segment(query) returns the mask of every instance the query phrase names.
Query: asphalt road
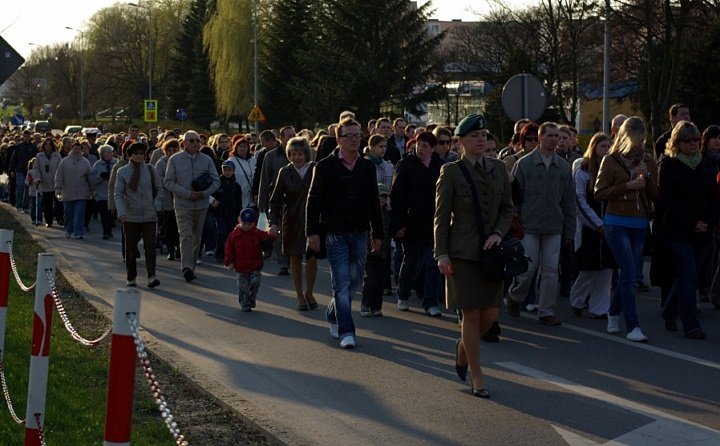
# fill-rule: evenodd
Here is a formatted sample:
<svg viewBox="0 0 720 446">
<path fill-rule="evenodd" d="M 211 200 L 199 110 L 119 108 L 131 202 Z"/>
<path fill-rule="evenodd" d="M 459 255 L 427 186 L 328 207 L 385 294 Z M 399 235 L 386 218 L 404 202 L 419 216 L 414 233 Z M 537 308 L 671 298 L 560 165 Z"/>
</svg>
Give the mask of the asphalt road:
<svg viewBox="0 0 720 446">
<path fill-rule="evenodd" d="M 605 444 L 650 445 L 720 445 L 720 313 L 703 302 L 700 318 L 709 339 L 698 341 L 685 339 L 682 334 L 665 332 L 658 310 L 658 289 L 638 295 L 641 327 L 650 340 L 648 344 L 630 343 L 623 336 L 605 334 L 605 321 L 576 317 L 571 313 L 567 299 L 559 298 L 558 316 L 565 322 L 559 327 L 544 327 L 529 313 L 515 320 L 501 313 L 501 343 L 482 345 L 481 355 L 492 399 L 471 398 L 468 385 L 460 382 L 454 372 L 454 342 L 459 332 L 454 315 L 448 312 L 438 319 L 424 315 L 419 300 L 412 298 L 412 312 L 398 312 L 393 298 L 386 298 L 383 318 L 360 318 L 358 300 L 353 304 L 359 344 L 355 350 L 342 350 L 329 335 L 323 311 L 330 298 L 330 282 L 327 264 L 321 261 L 315 296 L 321 305 L 317 311 L 297 312 L 290 278 L 277 276 L 278 267 L 270 260 L 265 266 L 256 312 L 241 313 L 237 302 L 235 276 L 212 260 L 197 267 L 198 282 L 187 284 L 181 276 L 179 264 L 158 256 L 158 277 L 162 284 L 155 290 L 147 289 L 143 280 L 138 281 L 142 292 L 141 324 L 148 344 L 210 392 L 285 443 L 316 445 L 482 445 L 582 445 Z M 107 311 L 114 299 L 115 289 L 125 285 L 124 266 L 120 256 L 118 235 L 109 241 L 100 240 L 99 222 L 93 222 L 84 240 L 65 239 L 63 229 L 38 227 L 30 230 L 58 254 L 59 263 L 72 269 L 70 276 L 89 298 Z M 137 270 L 144 276 L 144 263 L 140 259 Z"/>
</svg>

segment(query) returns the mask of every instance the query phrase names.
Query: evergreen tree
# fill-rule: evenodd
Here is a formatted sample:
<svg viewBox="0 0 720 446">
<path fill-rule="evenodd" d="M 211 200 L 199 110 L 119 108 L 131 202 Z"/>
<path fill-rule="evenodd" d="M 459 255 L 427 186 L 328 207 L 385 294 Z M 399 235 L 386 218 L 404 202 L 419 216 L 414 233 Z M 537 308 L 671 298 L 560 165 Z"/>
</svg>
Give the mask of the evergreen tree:
<svg viewBox="0 0 720 446">
<path fill-rule="evenodd" d="M 380 115 L 381 105 L 391 107 L 396 115 L 406 111 L 418 113 L 421 101 L 432 99 L 436 89 L 421 89 L 441 67 L 436 52 L 443 35 L 431 36 L 427 33 L 426 22 L 431 6 L 429 2 L 419 7 L 409 0 L 323 0 L 315 10 L 313 33 L 302 58 L 311 73 L 309 81 L 299 86 L 301 96 L 309 101 L 319 101 L 306 109 L 319 113 L 317 119 L 324 122 L 336 120 L 338 112 L 344 109 L 353 109 L 361 121 Z"/>
<path fill-rule="evenodd" d="M 261 85 L 262 107 L 270 125 L 277 126 L 293 124 L 300 128 L 311 124 L 314 120 L 301 109 L 303 104 L 308 98 L 304 97 L 303 87 L 309 80 L 308 66 L 302 60 L 302 54 L 310 52 L 309 36 L 313 29 L 312 12 L 318 4 L 313 0 L 274 0 L 271 5 L 271 19 L 263 33 L 261 54 L 262 66 L 260 79 Z"/>
<path fill-rule="evenodd" d="M 210 65 L 208 54 L 203 45 L 203 28 L 208 16 L 208 0 L 193 0 L 188 13 L 184 18 L 178 34 L 174 57 L 170 60 L 171 68 L 169 75 L 168 98 L 173 111 L 184 107 L 188 110 L 189 120 L 207 129 L 216 116 L 215 98 L 211 79 L 209 71 Z"/>
</svg>

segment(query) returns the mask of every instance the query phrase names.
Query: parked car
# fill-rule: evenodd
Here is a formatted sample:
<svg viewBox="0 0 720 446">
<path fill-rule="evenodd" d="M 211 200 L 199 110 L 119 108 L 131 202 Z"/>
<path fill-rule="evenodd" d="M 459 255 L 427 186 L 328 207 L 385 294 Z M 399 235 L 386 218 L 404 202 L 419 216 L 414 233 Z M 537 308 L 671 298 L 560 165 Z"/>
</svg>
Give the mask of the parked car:
<svg viewBox="0 0 720 446">
<path fill-rule="evenodd" d="M 36 120 L 33 125 L 33 131 L 45 134 L 44 133 L 49 131 L 52 130 L 52 127 L 48 120 Z"/>
<path fill-rule="evenodd" d="M 81 132 L 83 135 L 87 135 L 88 133 L 101 134 L 102 132 L 96 127 L 85 127 L 83 128 L 82 128 Z"/>
<path fill-rule="evenodd" d="M 75 134 L 80 132 L 83 127 L 80 125 L 69 125 L 65 127 L 64 134 L 70 135 Z"/>
</svg>

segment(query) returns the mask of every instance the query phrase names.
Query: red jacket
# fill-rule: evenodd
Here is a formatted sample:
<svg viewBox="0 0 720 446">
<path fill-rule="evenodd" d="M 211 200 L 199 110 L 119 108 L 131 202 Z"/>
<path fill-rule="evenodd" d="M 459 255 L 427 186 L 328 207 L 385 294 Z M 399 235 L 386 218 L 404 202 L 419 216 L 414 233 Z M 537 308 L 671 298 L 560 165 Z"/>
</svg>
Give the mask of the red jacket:
<svg viewBox="0 0 720 446">
<path fill-rule="evenodd" d="M 233 265 L 237 272 L 248 273 L 261 269 L 263 265 L 263 255 L 261 246 L 263 241 L 274 239 L 268 232 L 254 228 L 248 231 L 243 231 L 238 224 L 230 234 L 227 239 L 225 247 L 225 255 L 224 259 L 225 265 Z"/>
</svg>

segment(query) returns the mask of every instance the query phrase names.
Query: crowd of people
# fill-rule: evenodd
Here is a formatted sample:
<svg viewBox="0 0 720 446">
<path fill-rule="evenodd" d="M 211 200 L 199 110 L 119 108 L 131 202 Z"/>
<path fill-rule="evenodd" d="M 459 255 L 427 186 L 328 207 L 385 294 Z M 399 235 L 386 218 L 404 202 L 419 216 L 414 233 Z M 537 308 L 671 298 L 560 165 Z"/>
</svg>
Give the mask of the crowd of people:
<svg viewBox="0 0 720 446">
<path fill-rule="evenodd" d="M 62 226 L 68 238 L 82 240 L 93 218 L 99 216 L 103 239 L 112 238 L 119 227 L 128 286 L 137 286 L 138 245 L 142 239 L 148 288 L 160 286 L 155 270 L 157 251 L 167 251 L 167 261 L 177 261 L 185 281 L 196 281 L 196 264 L 215 260 L 237 273 L 239 307 L 247 313 L 255 308 L 265 260 L 274 256 L 279 274 L 291 276 L 298 312 L 318 309 L 314 291 L 319 259 L 328 259 L 332 277 L 332 300 L 325 310 L 331 333 L 345 349 L 357 345 L 350 302 L 361 291 L 360 317 L 382 317 L 384 296 L 395 295 L 398 311 L 410 311 L 413 290 L 428 317 L 442 317 L 444 307 L 456 313 L 462 329 L 456 344 L 456 372 L 463 382 L 469 377 L 473 396 L 490 397 L 480 366 L 480 341 L 499 341 L 498 312 L 504 305 L 512 318 L 524 311 L 536 312 L 539 323 L 553 327 L 562 323 L 556 314 L 559 296 L 564 296 L 574 315 L 607 320 L 607 333 L 620 333 L 622 316 L 627 340 L 646 343 L 636 305 L 636 293 L 648 291 L 643 268 L 646 254 L 651 253 L 650 284 L 660 288 L 661 306 L 658 312 L 669 332 L 681 328 L 688 339 L 706 338 L 697 316 L 698 300 L 711 301 L 720 310 L 719 221 L 720 214 L 720 126 L 711 125 L 702 132 L 691 122 L 688 105 L 676 104 L 670 110 L 671 129 L 648 151 L 648 131 L 642 118 L 619 115 L 613 119 L 610 134 L 594 133 L 586 149 L 579 149 L 576 129 L 552 122 L 517 121 L 509 145 L 500 150 L 482 115 L 471 114 L 455 126 L 409 126 L 404 119 L 373 118 L 363 127 L 349 111 L 326 130 L 295 130 L 291 125 L 275 131 L 235 135 L 151 130 L 146 136 L 136 125 L 118 134 L 60 135 L 4 131 L 0 148 L 0 169 L 10 177 L 0 194 L 35 225 Z M 529 260 L 529 269 L 510 279 L 487 274 L 487 261 L 513 227 Z"/>
</svg>

